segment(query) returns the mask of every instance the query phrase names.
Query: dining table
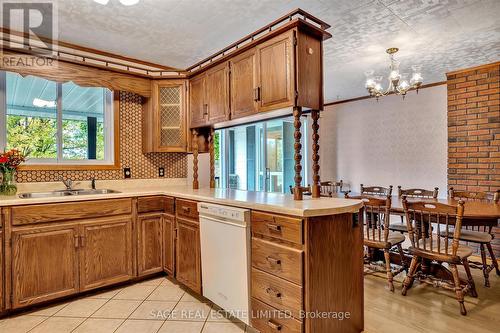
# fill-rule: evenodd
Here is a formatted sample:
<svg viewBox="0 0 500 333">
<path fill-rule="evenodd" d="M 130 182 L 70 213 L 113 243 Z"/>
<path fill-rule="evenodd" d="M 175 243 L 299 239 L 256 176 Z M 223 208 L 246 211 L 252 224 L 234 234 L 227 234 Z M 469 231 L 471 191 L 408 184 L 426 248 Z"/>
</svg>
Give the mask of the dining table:
<svg viewBox="0 0 500 333">
<path fill-rule="evenodd" d="M 500 217 L 500 204 L 489 202 L 473 200 L 464 200 L 464 213 L 462 221 L 462 228 L 475 227 L 483 227 L 487 230 L 492 227 L 497 227 Z M 431 274 L 437 278 L 448 280 L 452 278 L 451 272 L 445 267 L 439 263 L 434 263 L 423 261 L 420 268 L 427 274 Z M 403 197 L 396 195 L 391 195 L 391 215 L 404 216 L 403 201 Z M 453 198 L 429 198 L 407 197 L 407 201 L 423 201 L 431 203 L 442 203 L 452 205 L 457 205 L 459 201 Z M 349 193 L 342 192 L 338 193 L 332 193 L 333 198 L 355 198 L 361 196 L 361 193 L 347 192 Z M 391 253 L 391 261 L 395 264 L 401 264 L 401 257 L 396 253 Z M 372 195 L 364 194 L 367 196 L 379 198 L 387 198 L 380 195 Z M 407 264 L 411 260 L 411 256 L 407 252 L 406 257 Z M 383 253 L 378 253 L 377 257 L 383 258 Z"/>
</svg>

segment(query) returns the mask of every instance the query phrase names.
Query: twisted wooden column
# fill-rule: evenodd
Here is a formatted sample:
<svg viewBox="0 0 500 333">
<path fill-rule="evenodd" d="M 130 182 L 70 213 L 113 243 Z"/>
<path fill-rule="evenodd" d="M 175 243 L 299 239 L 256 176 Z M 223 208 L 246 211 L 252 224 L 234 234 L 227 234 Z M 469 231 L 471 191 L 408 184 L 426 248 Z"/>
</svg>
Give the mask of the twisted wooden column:
<svg viewBox="0 0 500 333">
<path fill-rule="evenodd" d="M 209 143 L 210 163 L 210 188 L 215 188 L 215 163 L 214 138 L 215 132 L 213 128 L 211 128 L 210 131 Z"/>
<path fill-rule="evenodd" d="M 302 146 L 301 143 L 301 120 L 300 118 L 302 114 L 302 107 L 294 107 L 293 111 L 294 121 L 294 126 L 295 130 L 294 135 L 295 142 L 294 147 L 295 152 L 294 156 L 295 164 L 295 177 L 294 200 L 303 200 L 303 195 L 301 187 L 302 178 L 301 174 L 302 168 L 301 162 L 302 158 L 301 151 Z"/>
<path fill-rule="evenodd" d="M 312 190 L 311 188 L 313 198 L 320 198 L 320 177 L 319 173 L 320 167 L 319 162 L 320 158 L 319 151 L 319 125 L 318 121 L 320 116 L 319 110 L 311 110 L 312 126 L 312 169 L 313 173 L 312 178 Z"/>
<path fill-rule="evenodd" d="M 192 129 L 192 133 L 193 157 L 193 189 L 199 189 L 198 172 L 198 149 L 199 151 L 198 142 L 198 133 L 196 129 Z"/>
</svg>

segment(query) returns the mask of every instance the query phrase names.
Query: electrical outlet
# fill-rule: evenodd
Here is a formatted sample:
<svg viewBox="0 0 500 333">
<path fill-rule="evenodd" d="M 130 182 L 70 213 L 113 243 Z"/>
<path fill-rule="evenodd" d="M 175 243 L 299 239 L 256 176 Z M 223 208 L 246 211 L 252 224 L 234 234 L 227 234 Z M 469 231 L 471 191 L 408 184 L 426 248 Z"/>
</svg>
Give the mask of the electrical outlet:
<svg viewBox="0 0 500 333">
<path fill-rule="evenodd" d="M 127 178 L 131 178 L 131 168 L 128 167 L 123 169 L 124 173 L 124 178 L 129 179 Z"/>
<path fill-rule="evenodd" d="M 165 175 L 165 171 L 164 167 L 159 167 L 159 177 L 164 177 Z"/>
</svg>

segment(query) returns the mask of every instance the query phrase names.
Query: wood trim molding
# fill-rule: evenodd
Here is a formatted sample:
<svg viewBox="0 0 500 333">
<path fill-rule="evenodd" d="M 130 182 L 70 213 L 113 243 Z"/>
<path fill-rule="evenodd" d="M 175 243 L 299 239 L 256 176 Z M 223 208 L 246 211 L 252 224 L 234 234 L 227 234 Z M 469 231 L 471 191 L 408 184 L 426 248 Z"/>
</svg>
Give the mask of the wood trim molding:
<svg viewBox="0 0 500 333">
<path fill-rule="evenodd" d="M 121 168 L 120 141 L 120 110 L 119 91 L 116 91 L 113 95 L 113 119 L 114 135 L 113 139 L 114 147 L 114 164 L 77 164 L 73 165 L 55 164 L 31 164 L 18 166 L 20 171 L 46 171 L 55 170 L 59 171 L 82 170 L 118 170 Z"/>
<path fill-rule="evenodd" d="M 496 66 L 500 66 L 500 61 L 498 61 L 496 62 L 490 63 L 468 68 L 464 68 L 456 70 L 449 72 L 446 73 L 447 76 L 452 75 L 458 74 L 464 72 L 473 71 Z"/>
<path fill-rule="evenodd" d="M 354 98 L 330 102 L 324 104 L 324 107 L 351 102 L 359 101 L 361 100 L 373 98 L 372 96 L 362 96 Z M 420 90 L 441 85 L 444 85 L 448 82 L 444 81 L 438 81 L 440 82 L 431 83 L 423 85 L 418 89 Z M 392 93 L 388 95 L 391 95 L 395 93 Z"/>
</svg>

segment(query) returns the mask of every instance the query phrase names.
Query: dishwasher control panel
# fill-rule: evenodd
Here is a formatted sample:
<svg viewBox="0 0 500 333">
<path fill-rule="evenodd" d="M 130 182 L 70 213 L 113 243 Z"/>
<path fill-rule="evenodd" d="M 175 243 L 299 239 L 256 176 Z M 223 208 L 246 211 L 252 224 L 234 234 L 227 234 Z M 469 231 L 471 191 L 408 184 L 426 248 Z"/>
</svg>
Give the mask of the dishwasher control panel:
<svg viewBox="0 0 500 333">
<path fill-rule="evenodd" d="M 210 203 L 198 203 L 198 209 L 200 216 L 205 215 L 217 218 L 221 218 L 234 221 L 243 222 L 248 222 L 250 217 L 250 210 L 246 209 L 239 208 L 219 205 Z"/>
</svg>

